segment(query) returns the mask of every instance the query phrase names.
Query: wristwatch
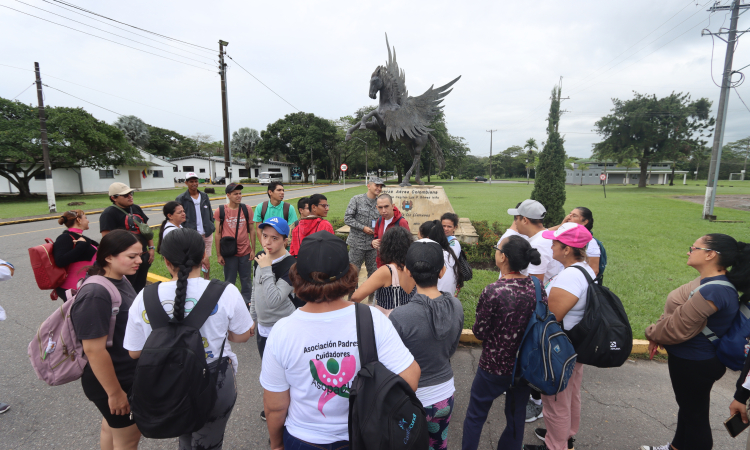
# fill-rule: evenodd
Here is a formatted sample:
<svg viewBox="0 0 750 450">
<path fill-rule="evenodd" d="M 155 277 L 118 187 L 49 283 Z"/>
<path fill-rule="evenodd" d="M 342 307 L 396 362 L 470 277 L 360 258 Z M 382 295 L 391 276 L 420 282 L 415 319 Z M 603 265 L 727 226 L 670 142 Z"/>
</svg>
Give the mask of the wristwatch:
<svg viewBox="0 0 750 450">
<path fill-rule="evenodd" d="M 155 250 L 155 246 L 148 246 L 148 249 L 151 250 Z"/>
</svg>

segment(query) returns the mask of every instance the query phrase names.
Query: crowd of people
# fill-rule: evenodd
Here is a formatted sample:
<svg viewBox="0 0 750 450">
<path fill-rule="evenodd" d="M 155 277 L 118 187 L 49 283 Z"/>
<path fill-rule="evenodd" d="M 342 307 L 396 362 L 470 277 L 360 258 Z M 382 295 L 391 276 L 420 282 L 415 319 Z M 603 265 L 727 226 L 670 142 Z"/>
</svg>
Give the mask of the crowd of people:
<svg viewBox="0 0 750 450">
<path fill-rule="evenodd" d="M 352 197 L 345 212 L 345 223 L 351 228 L 346 242 L 336 236 L 327 218 L 329 203 L 323 193 L 301 198 L 295 207 L 284 201 L 284 184 L 275 181 L 268 186 L 268 200 L 253 209 L 242 203 L 242 185 L 232 183 L 225 187 L 226 202 L 214 209 L 206 193 L 199 191 L 197 174 L 187 174 L 187 191 L 165 205 L 155 248 L 146 213 L 133 202 L 133 188 L 114 182 L 108 191 L 112 205 L 101 214 L 99 242 L 83 235 L 90 223 L 82 210 L 64 212 L 57 221 L 67 229 L 54 242 L 55 263 L 67 269 L 68 278 L 54 293 L 64 301 L 74 300 L 70 316 L 89 362 L 80 380 L 85 396 L 101 411 L 101 448 L 136 449 L 141 435 L 128 402 L 139 360 L 152 330 L 148 303 L 156 298 L 171 321 L 183 322 L 200 301 L 213 301 L 216 306 L 200 328 L 208 368 L 218 381 L 215 403 L 201 429 L 179 436 L 180 449 L 221 448 L 226 425 L 236 401 L 238 360 L 229 343 L 244 343 L 254 336 L 262 362 L 260 380 L 264 396 L 260 416 L 267 424 L 271 449 L 348 449 L 349 392 L 360 365 L 354 304 L 370 299 L 378 361 L 409 384 L 425 411 L 430 449 L 447 449 L 451 417 L 456 400 L 467 405 L 460 448 L 476 449 L 493 401 L 505 393 L 506 426 L 497 445 L 501 449 L 572 450 L 581 424 L 581 385 L 584 364 L 576 363 L 565 390 L 546 396 L 526 385 L 514 385 L 514 365 L 524 332 L 538 302 L 533 276 L 542 284 L 541 298 L 567 333 L 583 319 L 589 293 L 589 278 L 601 284 L 607 263 L 603 243 L 592 237 L 594 218 L 588 207 L 575 207 L 557 227 L 544 228 L 545 206 L 528 199 L 507 210 L 513 222 L 496 244 L 494 262 L 500 273 L 498 279 L 484 288 L 478 300 L 473 332 L 482 342 L 482 351 L 469 398 L 457 398 L 451 358 L 456 351 L 464 322 L 464 310 L 457 296 L 465 281 L 460 267 L 461 244 L 455 235 L 460 220 L 453 211 L 419 225 L 416 239 L 379 178 L 370 178 L 366 193 Z M 669 354 L 669 372 L 679 409 L 675 437 L 667 446 L 642 446 L 643 450 L 711 449 L 712 441 L 708 414 L 711 387 L 726 371 L 702 329 L 708 327 L 720 337 L 727 331 L 750 290 L 750 246 L 718 233 L 698 238 L 688 251 L 688 262 L 701 276 L 669 294 L 662 318 L 645 331 L 652 350 L 662 345 Z M 90 275 L 106 276 L 123 299 L 114 323 L 111 347 L 107 342 L 112 314 L 110 291 L 97 284 L 79 284 Z M 731 409 L 747 420 L 746 404 L 750 397 L 749 362 L 742 373 Z M 146 275 L 158 251 L 173 279 L 146 290 Z M 210 258 L 215 249 L 226 284 L 212 300 Z M 538 443 L 523 445 L 524 425 L 543 417 L 547 428 L 534 428 Z M 358 273 L 364 263 L 368 277 L 360 286 Z M 0 260 L 0 278 L 13 266 Z"/>
</svg>

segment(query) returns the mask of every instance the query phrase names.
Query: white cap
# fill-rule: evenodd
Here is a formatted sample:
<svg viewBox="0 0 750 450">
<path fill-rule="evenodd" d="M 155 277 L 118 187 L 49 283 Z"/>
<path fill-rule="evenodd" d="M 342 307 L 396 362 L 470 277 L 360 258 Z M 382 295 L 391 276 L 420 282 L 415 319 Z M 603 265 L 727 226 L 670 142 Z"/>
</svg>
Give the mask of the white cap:
<svg viewBox="0 0 750 450">
<path fill-rule="evenodd" d="M 199 178 L 197 174 L 193 172 L 188 172 L 185 179 L 186 181 L 192 178 Z"/>
</svg>

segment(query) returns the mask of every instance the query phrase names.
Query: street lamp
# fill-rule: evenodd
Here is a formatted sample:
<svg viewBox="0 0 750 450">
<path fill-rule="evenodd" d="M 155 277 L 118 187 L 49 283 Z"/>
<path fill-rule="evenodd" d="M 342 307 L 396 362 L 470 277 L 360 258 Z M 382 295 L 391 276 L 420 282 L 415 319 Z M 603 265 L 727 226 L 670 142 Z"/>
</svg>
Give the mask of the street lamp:
<svg viewBox="0 0 750 450">
<path fill-rule="evenodd" d="M 369 173 L 368 170 L 368 146 L 367 142 L 360 138 L 356 137 L 353 138 L 359 140 L 365 144 L 366 162 L 366 175 L 365 180 L 367 185 Z"/>
</svg>

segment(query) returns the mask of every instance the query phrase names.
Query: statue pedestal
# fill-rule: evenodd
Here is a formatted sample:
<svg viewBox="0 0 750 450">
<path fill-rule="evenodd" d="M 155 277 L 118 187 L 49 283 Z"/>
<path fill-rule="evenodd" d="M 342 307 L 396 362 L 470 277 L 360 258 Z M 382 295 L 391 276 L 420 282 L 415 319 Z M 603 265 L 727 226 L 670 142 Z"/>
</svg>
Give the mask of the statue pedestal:
<svg viewBox="0 0 750 450">
<path fill-rule="evenodd" d="M 409 224 L 413 234 L 417 235 L 420 225 L 426 221 L 437 220 L 446 212 L 455 212 L 442 186 L 427 185 L 421 186 L 385 186 L 381 192 L 391 195 L 395 205 Z M 460 218 L 455 234 L 459 241 L 473 244 L 478 242 L 478 236 L 469 218 Z M 349 226 L 343 226 L 335 232 L 348 234 Z"/>
</svg>

